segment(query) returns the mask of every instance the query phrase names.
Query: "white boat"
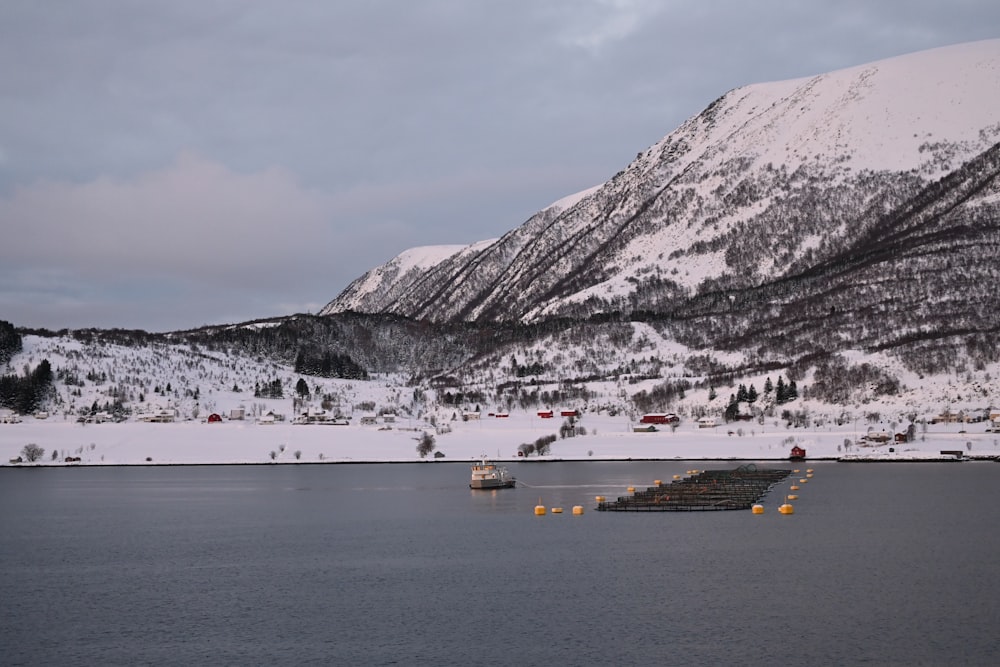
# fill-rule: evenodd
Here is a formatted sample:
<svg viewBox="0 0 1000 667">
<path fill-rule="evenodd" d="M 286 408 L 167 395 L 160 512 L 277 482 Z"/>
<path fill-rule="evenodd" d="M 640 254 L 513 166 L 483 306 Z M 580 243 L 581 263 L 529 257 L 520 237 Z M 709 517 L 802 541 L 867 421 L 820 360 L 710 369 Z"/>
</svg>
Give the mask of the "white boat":
<svg viewBox="0 0 1000 667">
<path fill-rule="evenodd" d="M 473 464 L 471 468 L 471 480 L 469 485 L 471 489 L 488 489 L 511 488 L 515 487 L 515 478 L 509 475 L 508 471 L 505 467 L 501 467 L 490 461 L 483 455 L 478 463 Z"/>
</svg>

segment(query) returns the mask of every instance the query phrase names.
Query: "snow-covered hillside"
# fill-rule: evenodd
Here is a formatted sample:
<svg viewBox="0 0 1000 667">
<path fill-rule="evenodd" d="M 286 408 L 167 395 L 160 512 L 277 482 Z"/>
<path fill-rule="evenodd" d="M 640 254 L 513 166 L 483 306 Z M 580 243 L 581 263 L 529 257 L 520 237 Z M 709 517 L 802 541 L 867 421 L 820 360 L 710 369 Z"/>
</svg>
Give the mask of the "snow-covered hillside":
<svg viewBox="0 0 1000 667">
<path fill-rule="evenodd" d="M 730 91 L 646 151 L 607 183 L 556 203 L 501 238 L 466 248 L 409 274 L 398 271 L 407 254 L 369 272 L 326 306 L 323 314 L 343 311 L 386 312 L 433 320 L 534 320 L 615 310 L 654 309 L 715 288 L 718 281 L 744 288 L 802 271 L 845 252 L 860 253 L 852 244 L 868 229 L 911 209 L 915 198 L 926 199 L 925 190 L 946 175 L 953 174 L 1000 141 L 1000 40 L 989 40 L 917 53 L 803 79 L 751 85 Z M 996 208 L 997 186 L 993 177 L 961 206 Z"/>
<path fill-rule="evenodd" d="M 470 368 L 466 385 L 450 386 L 388 374 L 363 381 L 300 376 L 286 366 L 227 351 L 207 351 L 187 344 L 135 346 L 81 342 L 72 338 L 28 336 L 5 372 L 34 367 L 47 358 L 57 379 L 41 415 L 27 415 L 0 425 L 0 462 L 16 458 L 29 442 L 45 449 L 45 463 L 62 462 L 68 456 L 86 464 L 420 461 L 415 444 L 426 434 L 435 437 L 435 449 L 447 460 L 469 460 L 485 453 L 498 459 L 516 459 L 519 447 L 546 436 L 559 436 L 547 458 L 576 459 L 783 459 L 792 445 L 806 448 L 812 458 L 835 458 L 850 455 L 899 459 L 937 457 L 941 450 L 964 450 L 968 456 L 999 456 L 1000 435 L 984 417 L 1000 404 L 999 364 L 922 377 L 909 372 L 891 357 L 856 352 L 844 355 L 848 364 L 870 364 L 900 379 L 897 393 L 883 395 L 872 385 L 851 389 L 844 403 L 833 404 L 809 397 L 815 373 L 796 379 L 801 397 L 780 405 L 765 388 L 769 381 L 785 380 L 778 372 L 740 378 L 738 384 L 755 387 L 760 398 L 739 408 L 749 419 L 726 422 L 725 411 L 737 386 L 695 386 L 689 372 L 692 352 L 658 335 L 654 328 L 638 325 L 616 379 L 590 382 L 547 381 L 536 376 L 511 393 L 496 386 L 507 368 Z M 554 355 L 544 346 L 520 348 L 513 361 L 523 368 L 542 360 L 552 376 L 566 377 L 582 363 L 574 354 Z M 644 412 L 674 412 L 682 418 L 677 428 L 661 427 L 658 433 L 634 432 Z M 297 415 L 320 411 L 346 420 L 346 425 L 292 425 Z M 904 445 L 860 440 L 864 435 L 905 432 L 912 423 L 917 437 Z M 282 398 L 255 396 L 255 387 L 272 386 L 276 379 L 282 388 Z M 176 423 L 141 423 L 142 416 L 168 410 Z M 944 412 L 978 420 L 968 423 L 932 424 Z M 666 396 L 656 388 L 683 380 L 689 388 Z M 310 396 L 301 398 L 295 388 L 305 378 Z M 562 410 L 579 411 L 570 429 Z M 701 418 L 714 419 L 714 427 L 698 428 Z M 642 410 L 638 402 L 643 395 L 655 401 Z M 551 420 L 537 415 L 548 408 L 556 412 Z M 208 421 L 211 413 L 223 416 L 219 424 Z"/>
</svg>

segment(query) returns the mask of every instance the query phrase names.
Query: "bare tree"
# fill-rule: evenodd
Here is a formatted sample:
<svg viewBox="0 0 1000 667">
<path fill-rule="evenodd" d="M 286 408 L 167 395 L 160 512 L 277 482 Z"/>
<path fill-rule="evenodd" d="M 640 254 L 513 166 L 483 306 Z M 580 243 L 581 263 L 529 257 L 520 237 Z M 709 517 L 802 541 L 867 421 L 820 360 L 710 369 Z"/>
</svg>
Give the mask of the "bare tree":
<svg viewBox="0 0 1000 667">
<path fill-rule="evenodd" d="M 30 443 L 22 447 L 21 454 L 26 461 L 30 462 L 34 462 L 40 459 L 44 456 L 45 450 L 34 443 Z"/>
<path fill-rule="evenodd" d="M 423 436 L 418 439 L 417 450 L 418 455 L 422 458 L 424 458 L 432 452 L 433 452 L 436 446 L 435 439 L 433 435 L 429 433 L 424 433 Z"/>
</svg>

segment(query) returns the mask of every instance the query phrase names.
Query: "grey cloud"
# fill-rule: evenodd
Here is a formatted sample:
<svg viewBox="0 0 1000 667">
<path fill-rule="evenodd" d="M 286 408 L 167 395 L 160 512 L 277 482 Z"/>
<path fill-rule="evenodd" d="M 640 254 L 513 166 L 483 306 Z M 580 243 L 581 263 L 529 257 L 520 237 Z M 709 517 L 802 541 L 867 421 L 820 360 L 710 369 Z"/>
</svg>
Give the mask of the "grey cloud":
<svg viewBox="0 0 1000 667">
<path fill-rule="evenodd" d="M 583 0 L 302 2 L 77 0 L 4 3 L 0 8 L 0 223 L 16 251 L 0 249 L 0 318 L 52 327 L 124 323 L 155 329 L 281 314 L 292 304 L 322 304 L 361 273 L 411 245 L 465 243 L 500 235 L 557 198 L 608 179 L 634 156 L 733 86 L 803 76 L 936 46 L 993 37 L 1000 18 L 997 3 L 966 0 L 946 4 L 918 1 L 808 3 L 719 1 Z"/>
</svg>

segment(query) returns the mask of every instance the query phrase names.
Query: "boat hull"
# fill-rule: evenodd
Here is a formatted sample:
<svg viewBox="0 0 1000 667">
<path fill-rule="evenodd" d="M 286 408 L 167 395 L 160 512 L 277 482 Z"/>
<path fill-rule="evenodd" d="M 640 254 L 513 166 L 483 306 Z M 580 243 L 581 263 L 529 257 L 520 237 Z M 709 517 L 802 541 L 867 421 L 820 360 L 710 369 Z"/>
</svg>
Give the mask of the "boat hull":
<svg viewBox="0 0 1000 667">
<path fill-rule="evenodd" d="M 514 488 L 517 481 L 510 479 L 512 480 L 478 480 L 470 483 L 470 489 L 485 490 L 508 488 Z"/>
</svg>

